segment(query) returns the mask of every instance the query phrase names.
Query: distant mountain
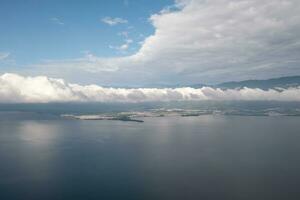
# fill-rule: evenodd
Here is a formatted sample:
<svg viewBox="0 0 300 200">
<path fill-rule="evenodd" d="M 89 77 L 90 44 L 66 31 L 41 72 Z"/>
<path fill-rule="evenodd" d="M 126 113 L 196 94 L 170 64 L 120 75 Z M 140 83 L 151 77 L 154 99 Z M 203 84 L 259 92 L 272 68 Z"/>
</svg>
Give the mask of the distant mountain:
<svg viewBox="0 0 300 200">
<path fill-rule="evenodd" d="M 201 88 L 206 86 L 210 87 L 214 87 L 210 85 L 200 84 L 147 84 L 149 85 L 145 85 L 133 87 L 124 87 L 127 88 L 160 88 L 158 89 L 165 88 L 179 88 L 186 87 L 197 88 Z"/>
<path fill-rule="evenodd" d="M 226 82 L 214 85 L 202 84 L 201 83 L 197 84 L 159 84 L 161 83 L 155 84 L 155 83 L 147 85 L 137 86 L 115 86 L 117 85 L 103 86 L 105 87 L 126 88 L 176 88 L 187 87 L 196 88 L 209 87 L 225 89 L 231 89 L 247 87 L 250 88 L 259 88 L 265 90 L 272 88 L 277 88 L 275 87 L 281 88 L 296 87 L 300 86 L 300 76 L 290 76 L 286 77 L 282 77 L 263 80 L 254 80 L 234 81 Z"/>
<path fill-rule="evenodd" d="M 225 82 L 220 84 L 215 85 L 214 87 L 216 87 L 224 89 L 230 89 L 247 87 L 250 88 L 254 88 L 267 89 L 279 87 L 282 88 L 295 87 L 300 86 L 300 76 L 288 76 L 290 77 L 285 77 L 275 78 L 264 80 L 248 80 L 236 82 L 236 81 L 229 82 Z"/>
</svg>

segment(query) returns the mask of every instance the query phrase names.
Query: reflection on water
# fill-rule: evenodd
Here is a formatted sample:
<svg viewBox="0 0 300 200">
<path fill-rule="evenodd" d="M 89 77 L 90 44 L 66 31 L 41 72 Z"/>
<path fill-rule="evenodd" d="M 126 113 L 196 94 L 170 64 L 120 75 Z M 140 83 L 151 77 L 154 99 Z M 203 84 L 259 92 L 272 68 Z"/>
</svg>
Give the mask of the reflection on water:
<svg viewBox="0 0 300 200">
<path fill-rule="evenodd" d="M 58 135 L 62 130 L 58 126 L 54 125 L 49 125 L 48 123 L 35 121 L 26 121 L 19 123 L 19 126 L 17 126 L 17 131 L 19 134 L 20 139 L 21 139 L 27 142 L 31 145 L 40 145 L 44 147 L 54 142 Z"/>
<path fill-rule="evenodd" d="M 298 187 L 300 183 L 299 134 L 300 127 L 299 118 L 291 117 L 249 117 L 227 116 L 202 116 L 198 117 L 178 117 L 146 118 L 144 123 L 136 123 L 117 121 L 44 120 L 12 120 L 0 121 L 0 199 L 177 199 L 299 199 Z"/>
</svg>

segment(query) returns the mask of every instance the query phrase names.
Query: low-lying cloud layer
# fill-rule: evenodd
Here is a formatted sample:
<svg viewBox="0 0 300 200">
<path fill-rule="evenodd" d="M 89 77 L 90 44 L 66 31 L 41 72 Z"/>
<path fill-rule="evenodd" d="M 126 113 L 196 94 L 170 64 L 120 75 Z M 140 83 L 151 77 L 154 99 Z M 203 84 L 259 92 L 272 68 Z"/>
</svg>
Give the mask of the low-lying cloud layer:
<svg viewBox="0 0 300 200">
<path fill-rule="evenodd" d="M 198 89 L 186 87 L 184 88 L 166 88 L 162 89 L 152 88 L 125 89 L 119 88 L 106 88 L 96 85 L 86 85 L 70 84 L 61 79 L 55 79 L 44 76 L 30 77 L 25 77 L 15 74 L 5 74 L 0 76 L 0 102 L 5 103 L 37 103 L 60 102 L 135 102 L 158 101 L 175 101 L 228 100 L 264 100 L 287 101 L 300 101 L 300 88 L 293 88 L 278 90 L 271 89 L 266 91 L 259 89 L 252 89 L 248 88 L 238 89 L 231 89 L 225 90 L 208 87 L 203 87 Z"/>
</svg>

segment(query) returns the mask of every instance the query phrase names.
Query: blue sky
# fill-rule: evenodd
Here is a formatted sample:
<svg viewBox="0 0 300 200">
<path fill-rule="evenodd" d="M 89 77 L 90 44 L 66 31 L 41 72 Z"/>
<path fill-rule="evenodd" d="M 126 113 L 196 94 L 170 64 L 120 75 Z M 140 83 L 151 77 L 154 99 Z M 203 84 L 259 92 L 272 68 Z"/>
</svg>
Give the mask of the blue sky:
<svg viewBox="0 0 300 200">
<path fill-rule="evenodd" d="M 141 41 L 147 36 L 153 34 L 154 29 L 148 20 L 150 15 L 159 11 L 164 7 L 172 3 L 172 1 L 164 0 L 157 1 L 143 0 L 108 0 L 70 1 L 53 0 L 49 1 L 43 0 L 27 0 L 29 1 L 2 0 L 0 4 L 0 22 L 1 26 L 0 41 L 0 52 L 9 52 L 11 57 L 15 60 L 17 66 L 21 66 L 28 65 L 49 59 L 65 59 L 76 58 L 88 51 L 96 55 L 106 57 L 117 56 L 121 54 L 129 54 L 138 50 Z M 128 32 L 128 38 L 134 40 L 126 51 L 122 52 L 108 46 L 119 46 L 124 43 L 125 37 L 121 32 Z M 114 26 L 110 26 L 100 20 L 105 17 L 119 18 L 126 19 L 128 23 L 121 24 Z"/>
<path fill-rule="evenodd" d="M 0 0 L 0 74 L 13 73 L 25 76 L 44 76 L 64 79 L 69 82 L 83 84 L 96 84 L 108 86 L 133 86 L 137 87 L 161 85 L 180 85 L 204 83 L 213 84 L 228 81 L 236 81 L 248 79 L 264 79 L 283 76 L 300 75 L 300 0 L 294 0 L 211 0 L 207 1 L 199 0 L 100 0 L 94 1 L 75 0 L 30 0 L 26 1 Z"/>
</svg>

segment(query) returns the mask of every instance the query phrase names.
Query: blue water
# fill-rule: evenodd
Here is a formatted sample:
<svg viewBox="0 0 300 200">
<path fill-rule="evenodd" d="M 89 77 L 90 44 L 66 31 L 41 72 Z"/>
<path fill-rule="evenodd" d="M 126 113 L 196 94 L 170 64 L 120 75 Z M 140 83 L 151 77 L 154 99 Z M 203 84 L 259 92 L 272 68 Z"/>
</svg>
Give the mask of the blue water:
<svg viewBox="0 0 300 200">
<path fill-rule="evenodd" d="M 252 200 L 265 199 L 300 199 L 299 187 L 300 183 L 300 117 L 213 116 L 145 118 L 143 123 L 116 121 L 87 121 L 58 119 L 52 116 L 24 118 L 7 117 L 3 114 L 0 124 L 0 199 L 6 200 L 17 199 L 37 199 L 41 200 L 68 199 L 168 199 L 247 199 Z"/>
</svg>

